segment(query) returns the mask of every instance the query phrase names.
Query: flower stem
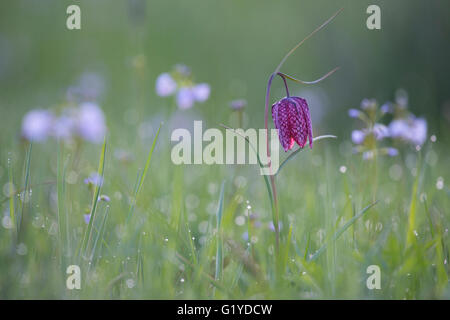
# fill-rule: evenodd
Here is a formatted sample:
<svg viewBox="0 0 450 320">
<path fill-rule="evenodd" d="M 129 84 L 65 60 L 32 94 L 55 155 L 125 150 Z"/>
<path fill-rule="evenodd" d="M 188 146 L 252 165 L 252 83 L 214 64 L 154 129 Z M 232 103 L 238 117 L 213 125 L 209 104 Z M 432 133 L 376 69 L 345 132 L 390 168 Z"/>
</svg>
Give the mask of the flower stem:
<svg viewBox="0 0 450 320">
<path fill-rule="evenodd" d="M 278 75 L 283 79 L 286 91 L 287 97 L 288 99 L 290 95 L 289 93 L 289 90 L 287 84 L 286 78 L 285 78 L 284 74 L 283 74 L 279 72 L 276 74 Z"/>
</svg>

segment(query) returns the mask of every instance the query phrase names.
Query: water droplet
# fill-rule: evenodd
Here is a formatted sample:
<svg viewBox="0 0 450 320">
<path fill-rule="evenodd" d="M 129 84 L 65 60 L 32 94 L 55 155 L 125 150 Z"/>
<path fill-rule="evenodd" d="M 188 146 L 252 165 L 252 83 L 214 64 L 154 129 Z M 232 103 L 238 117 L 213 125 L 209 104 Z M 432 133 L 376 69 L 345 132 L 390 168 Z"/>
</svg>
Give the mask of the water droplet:
<svg viewBox="0 0 450 320">
<path fill-rule="evenodd" d="M 135 282 L 134 280 L 130 278 L 131 279 L 127 279 L 126 282 L 127 287 L 131 289 L 132 288 L 135 286 Z"/>
</svg>

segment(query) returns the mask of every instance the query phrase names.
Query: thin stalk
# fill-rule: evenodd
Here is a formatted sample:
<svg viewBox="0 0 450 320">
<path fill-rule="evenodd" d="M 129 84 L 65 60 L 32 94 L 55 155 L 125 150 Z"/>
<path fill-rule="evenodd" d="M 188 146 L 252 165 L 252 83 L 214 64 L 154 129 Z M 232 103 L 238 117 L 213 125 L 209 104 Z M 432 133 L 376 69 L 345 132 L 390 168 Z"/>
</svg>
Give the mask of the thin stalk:
<svg viewBox="0 0 450 320">
<path fill-rule="evenodd" d="M 286 81 L 286 75 L 279 72 L 282 66 L 289 56 L 297 49 L 307 40 L 311 37 L 317 32 L 324 27 L 336 17 L 344 8 L 341 8 L 327 20 L 321 25 L 312 32 L 295 46 L 286 54 L 277 67 L 273 73 L 269 76 L 267 87 L 265 101 L 265 122 L 266 140 L 267 156 L 269 160 L 268 163 L 270 179 L 270 183 L 272 192 L 273 202 L 273 210 L 274 222 L 276 241 L 276 251 L 278 257 L 279 251 L 279 228 L 278 224 L 279 220 L 279 216 L 277 194 L 275 181 L 275 177 L 272 173 L 272 167 L 270 157 L 270 151 L 268 129 L 269 99 L 270 101 L 270 90 L 273 80 L 276 75 L 279 75 L 283 80 L 286 88 L 287 96 L 289 96 L 289 93 Z M 319 79 L 310 83 L 316 83 L 324 79 L 334 72 L 337 69 L 335 69 Z"/>
</svg>

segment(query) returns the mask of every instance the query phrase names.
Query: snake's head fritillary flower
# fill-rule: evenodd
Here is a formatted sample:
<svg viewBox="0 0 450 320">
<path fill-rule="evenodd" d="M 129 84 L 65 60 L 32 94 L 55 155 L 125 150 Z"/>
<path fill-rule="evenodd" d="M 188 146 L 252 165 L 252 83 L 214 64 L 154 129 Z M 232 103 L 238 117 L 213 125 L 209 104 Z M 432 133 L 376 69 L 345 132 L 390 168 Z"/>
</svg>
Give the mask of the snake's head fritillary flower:
<svg viewBox="0 0 450 320">
<path fill-rule="evenodd" d="M 22 136 L 28 140 L 33 141 L 40 142 L 45 141 L 51 132 L 53 117 L 52 113 L 46 110 L 39 109 L 35 109 L 27 113 L 24 117 L 22 123 Z"/>
<path fill-rule="evenodd" d="M 309 138 L 310 149 L 312 147 L 313 143 L 311 119 L 308 105 L 305 99 L 298 97 L 287 97 L 272 105 L 272 116 L 275 127 L 278 131 L 280 142 L 284 150 L 287 151 L 291 149 L 295 142 L 302 148 L 304 148 Z"/>
</svg>

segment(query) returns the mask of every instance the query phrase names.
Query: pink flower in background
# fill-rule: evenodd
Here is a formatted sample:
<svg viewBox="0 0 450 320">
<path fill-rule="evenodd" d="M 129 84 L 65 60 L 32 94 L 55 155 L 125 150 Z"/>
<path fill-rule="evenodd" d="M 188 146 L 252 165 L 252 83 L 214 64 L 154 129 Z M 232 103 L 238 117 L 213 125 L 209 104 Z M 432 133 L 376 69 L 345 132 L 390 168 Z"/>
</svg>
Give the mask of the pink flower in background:
<svg viewBox="0 0 450 320">
<path fill-rule="evenodd" d="M 284 150 L 287 151 L 291 149 L 295 142 L 303 149 L 308 140 L 311 148 L 313 143 L 312 132 L 312 127 L 309 108 L 306 100 L 298 97 L 288 97 L 276 102 L 272 107 L 272 116 L 275 127 L 278 131 L 280 142 Z"/>
<path fill-rule="evenodd" d="M 366 136 L 365 132 L 361 130 L 353 130 L 351 136 L 352 142 L 359 145 L 363 143 Z"/>
<path fill-rule="evenodd" d="M 94 172 L 90 174 L 89 177 L 84 180 L 84 183 L 88 185 L 99 186 L 101 186 L 103 183 L 103 177 L 98 174 L 97 172 Z"/>
<path fill-rule="evenodd" d="M 55 118 L 53 123 L 52 130 L 52 135 L 58 139 L 67 140 L 71 139 L 74 132 L 73 132 L 75 128 L 75 123 L 74 118 L 68 115 L 62 115 L 57 118 Z"/>
<path fill-rule="evenodd" d="M 179 89 L 176 96 L 176 102 L 179 108 L 182 109 L 188 109 L 192 107 L 195 101 L 195 97 L 192 89 L 188 87 L 184 87 Z"/>
<path fill-rule="evenodd" d="M 209 97 L 210 93 L 210 86 L 206 83 L 202 83 L 194 86 L 192 90 L 193 90 L 193 94 L 196 101 L 198 102 L 202 102 L 206 101 Z"/>
<path fill-rule="evenodd" d="M 183 110 L 192 108 L 196 102 L 204 102 L 210 97 L 210 85 L 206 83 L 201 83 L 197 84 L 193 82 L 191 71 L 187 66 L 180 64 L 173 67 L 173 71 L 170 73 L 165 72 L 159 75 L 156 80 L 156 85 L 155 87 L 157 95 L 164 97 L 175 95 L 175 100 L 178 107 Z"/>
<path fill-rule="evenodd" d="M 24 117 L 22 123 L 22 136 L 28 140 L 31 141 L 41 142 L 46 140 L 49 135 L 50 135 L 53 121 L 53 117 L 52 113 L 46 110 L 39 109 L 35 109 L 27 113 Z"/>
<path fill-rule="evenodd" d="M 177 84 L 170 74 L 168 73 L 163 73 L 158 76 L 158 77 L 156 81 L 156 92 L 159 96 L 164 97 L 174 94 L 177 88 Z"/>
<path fill-rule="evenodd" d="M 89 102 L 87 102 L 80 105 L 79 110 L 77 121 L 77 126 L 78 134 L 84 139 L 91 142 L 98 143 L 102 142 L 104 138 L 106 132 L 106 128 L 104 116 L 103 112 L 97 104 Z"/>
<path fill-rule="evenodd" d="M 404 119 L 400 119 L 394 120 L 389 124 L 389 131 L 392 138 L 397 138 L 405 141 L 415 145 L 421 145 L 425 143 L 427 136 L 427 123 L 425 119 L 421 118 L 417 118 L 411 115 L 410 117 Z"/>
<path fill-rule="evenodd" d="M 105 89 L 105 82 L 103 77 L 99 74 L 92 72 L 84 72 L 80 77 L 78 81 L 75 85 L 69 87 L 67 91 L 67 97 L 69 101 L 79 101 L 77 102 L 86 101 L 90 101 L 97 100 L 103 93 Z"/>
<path fill-rule="evenodd" d="M 375 123 L 373 127 L 373 134 L 376 139 L 377 140 L 381 140 L 390 136 L 389 131 L 389 129 L 384 125 L 379 123 Z"/>
<path fill-rule="evenodd" d="M 238 100 L 234 100 L 229 103 L 230 108 L 234 110 L 241 110 L 247 106 L 247 101 L 244 99 L 236 99 Z"/>
</svg>

